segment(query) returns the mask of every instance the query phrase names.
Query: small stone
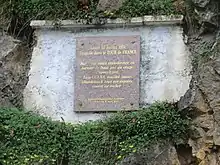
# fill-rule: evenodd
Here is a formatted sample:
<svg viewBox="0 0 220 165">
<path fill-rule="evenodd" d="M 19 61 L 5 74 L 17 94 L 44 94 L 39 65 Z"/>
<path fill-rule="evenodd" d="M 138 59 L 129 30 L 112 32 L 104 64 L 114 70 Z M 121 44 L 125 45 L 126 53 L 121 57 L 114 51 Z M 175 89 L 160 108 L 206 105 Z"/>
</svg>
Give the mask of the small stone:
<svg viewBox="0 0 220 165">
<path fill-rule="evenodd" d="M 122 5 L 125 0 L 99 0 L 99 2 L 97 8 L 99 11 L 104 11 L 108 10 L 109 11 L 118 10 Z"/>
<path fill-rule="evenodd" d="M 19 40 L 13 39 L 13 42 L 16 44 L 18 44 L 22 42 Z"/>
<path fill-rule="evenodd" d="M 207 165 L 205 161 L 206 160 L 204 160 L 200 162 L 199 165 Z"/>
<path fill-rule="evenodd" d="M 193 3 L 197 6 L 203 8 L 207 6 L 208 4 L 209 2 L 210 4 L 210 0 L 192 0 Z"/>
<path fill-rule="evenodd" d="M 201 160 L 204 160 L 206 155 L 204 150 L 202 148 L 196 155 L 197 158 Z"/>
</svg>

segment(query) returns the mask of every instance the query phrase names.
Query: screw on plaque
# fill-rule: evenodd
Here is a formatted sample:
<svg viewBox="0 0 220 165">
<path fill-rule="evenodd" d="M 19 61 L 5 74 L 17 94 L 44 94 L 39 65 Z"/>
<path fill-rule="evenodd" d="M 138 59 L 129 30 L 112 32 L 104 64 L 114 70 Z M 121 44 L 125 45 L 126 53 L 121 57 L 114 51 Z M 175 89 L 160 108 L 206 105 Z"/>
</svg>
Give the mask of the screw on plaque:
<svg viewBox="0 0 220 165">
<path fill-rule="evenodd" d="M 80 102 L 79 105 L 81 108 L 83 104 Z"/>
</svg>

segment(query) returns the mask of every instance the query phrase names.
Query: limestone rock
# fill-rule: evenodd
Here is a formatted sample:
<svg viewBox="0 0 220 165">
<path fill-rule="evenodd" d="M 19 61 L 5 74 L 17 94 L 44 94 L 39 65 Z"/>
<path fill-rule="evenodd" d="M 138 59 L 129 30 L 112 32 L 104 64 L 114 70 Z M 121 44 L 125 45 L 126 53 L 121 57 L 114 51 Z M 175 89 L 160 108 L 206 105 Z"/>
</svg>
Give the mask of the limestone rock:
<svg viewBox="0 0 220 165">
<path fill-rule="evenodd" d="M 191 81 L 191 88 L 185 95 L 185 96 L 180 99 L 179 104 L 179 108 L 183 111 L 187 109 L 193 120 L 192 121 L 193 127 L 191 128 L 192 132 L 189 137 L 193 138 L 189 140 L 189 145 L 193 148 L 194 157 L 195 155 L 199 161 L 200 159 L 200 164 L 210 164 L 210 161 L 215 161 L 207 159 L 215 157 L 211 151 L 214 146 L 220 146 L 220 91 L 219 93 L 220 87 L 220 73 L 219 75 L 220 69 L 220 56 L 216 56 L 215 58 L 204 60 L 199 61 L 198 67 L 194 75 L 194 80 Z"/>
<path fill-rule="evenodd" d="M 30 54 L 28 53 L 29 49 L 24 45 L 19 42 L 15 41 L 12 37 L 5 35 L 1 36 L 0 37 L 0 97 L 0 107 L 14 107 L 21 108 L 23 104 L 23 90 L 28 80 L 28 72 L 29 67 L 28 67 L 30 59 Z"/>
<path fill-rule="evenodd" d="M 210 3 L 210 0 L 192 0 L 193 3 L 199 7 L 204 8 L 206 6 L 207 6 L 208 3 Z"/>
<path fill-rule="evenodd" d="M 175 148 L 172 144 L 166 143 L 168 144 L 157 144 L 152 146 L 145 150 L 144 150 L 141 152 L 133 154 L 126 158 L 122 161 L 121 165 L 180 165 L 180 161 L 179 161 L 177 153 Z"/>
<path fill-rule="evenodd" d="M 219 20 L 218 14 L 220 10 L 217 6 L 220 4 L 220 1 L 210 0 L 191 0 L 195 4 L 194 9 L 194 13 L 199 17 L 193 18 L 198 20 L 197 29 L 199 26 L 200 30 L 199 37 L 190 36 L 189 45 L 194 58 L 197 58 L 197 63 L 194 67 L 193 77 L 190 84 L 190 89 L 186 93 L 180 100 L 178 104 L 180 110 L 186 114 L 190 115 L 192 119 L 192 124 L 190 134 L 190 138 L 188 143 L 192 148 L 192 153 L 197 159 L 200 165 L 215 165 L 219 164 L 219 156 L 220 154 L 218 149 L 220 146 L 220 88 L 220 43 L 217 37 L 218 35 L 216 30 L 219 26 L 220 18 Z"/>
<path fill-rule="evenodd" d="M 191 34 L 189 41 L 189 46 L 194 57 L 192 57 L 197 59 L 197 63 L 194 67 L 193 79 L 192 79 L 190 84 L 190 88 L 184 96 L 180 100 L 178 104 L 179 108 L 186 114 L 190 115 L 192 119 L 192 124 L 190 134 L 190 138 L 188 141 L 189 146 L 191 146 L 192 150 L 192 155 L 197 158 L 198 165 L 219 165 L 220 151 L 219 152 L 220 144 L 220 53 L 220 46 L 218 29 L 220 24 L 219 14 L 220 10 L 219 5 L 220 5 L 220 1 L 212 0 L 190 0 L 194 4 L 193 9 L 194 13 L 188 13 L 188 17 L 187 20 L 192 20 L 197 21 L 197 29 L 199 29 L 198 36 L 196 37 Z M 191 28 L 189 24 L 188 27 Z"/>
<path fill-rule="evenodd" d="M 219 15 L 220 17 L 220 10 L 219 5 L 220 7 L 220 1 L 214 0 L 191 0 L 186 3 L 190 3 L 189 4 L 187 8 L 188 11 L 186 20 L 189 21 L 187 26 L 192 30 L 192 26 L 194 26 L 194 30 L 197 30 L 199 27 L 200 33 L 215 33 L 217 28 L 219 28 L 220 22 Z M 195 23 L 196 21 L 196 25 Z"/>
<path fill-rule="evenodd" d="M 186 109 L 187 107 L 187 110 L 192 110 L 194 111 L 190 113 L 194 113 L 194 116 L 197 116 L 196 112 L 197 113 L 205 113 L 209 111 L 209 109 L 208 105 L 205 101 L 205 99 L 201 92 L 198 88 L 194 87 L 193 88 L 193 89 L 188 90 L 184 96 L 185 97 L 181 97 L 179 102 L 178 103 L 179 108 L 182 110 Z M 191 83 L 193 83 L 192 81 Z"/>
<path fill-rule="evenodd" d="M 99 11 L 107 11 L 105 10 L 109 11 L 116 10 L 120 8 L 125 0 L 99 0 L 99 2 L 97 8 Z"/>
</svg>

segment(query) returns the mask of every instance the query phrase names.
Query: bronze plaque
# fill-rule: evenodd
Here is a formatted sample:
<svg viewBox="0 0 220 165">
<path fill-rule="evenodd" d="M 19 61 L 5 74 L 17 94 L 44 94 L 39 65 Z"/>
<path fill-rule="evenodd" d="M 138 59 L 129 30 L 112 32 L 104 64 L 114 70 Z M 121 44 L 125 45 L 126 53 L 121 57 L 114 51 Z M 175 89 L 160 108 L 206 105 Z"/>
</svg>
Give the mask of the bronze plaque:
<svg viewBox="0 0 220 165">
<path fill-rule="evenodd" d="M 108 111 L 131 110 L 137 110 L 139 107 L 139 75 L 140 53 L 140 36 L 128 36 L 108 37 L 83 37 L 77 38 L 76 53 L 76 64 L 75 87 L 75 111 L 85 112 L 86 111 Z"/>
</svg>

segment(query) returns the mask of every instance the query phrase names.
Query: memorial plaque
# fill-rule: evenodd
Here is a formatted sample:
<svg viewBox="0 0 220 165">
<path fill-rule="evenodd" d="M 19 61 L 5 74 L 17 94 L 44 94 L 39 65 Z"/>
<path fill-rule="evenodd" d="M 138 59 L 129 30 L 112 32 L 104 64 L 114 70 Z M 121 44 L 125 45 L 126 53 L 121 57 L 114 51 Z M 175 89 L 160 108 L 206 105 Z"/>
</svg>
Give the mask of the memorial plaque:
<svg viewBox="0 0 220 165">
<path fill-rule="evenodd" d="M 77 38 L 76 53 L 76 64 L 75 87 L 75 111 L 108 111 L 131 110 L 137 110 L 139 107 L 139 75 L 140 53 L 140 36 L 130 36 L 108 37 L 83 37 Z"/>
</svg>

